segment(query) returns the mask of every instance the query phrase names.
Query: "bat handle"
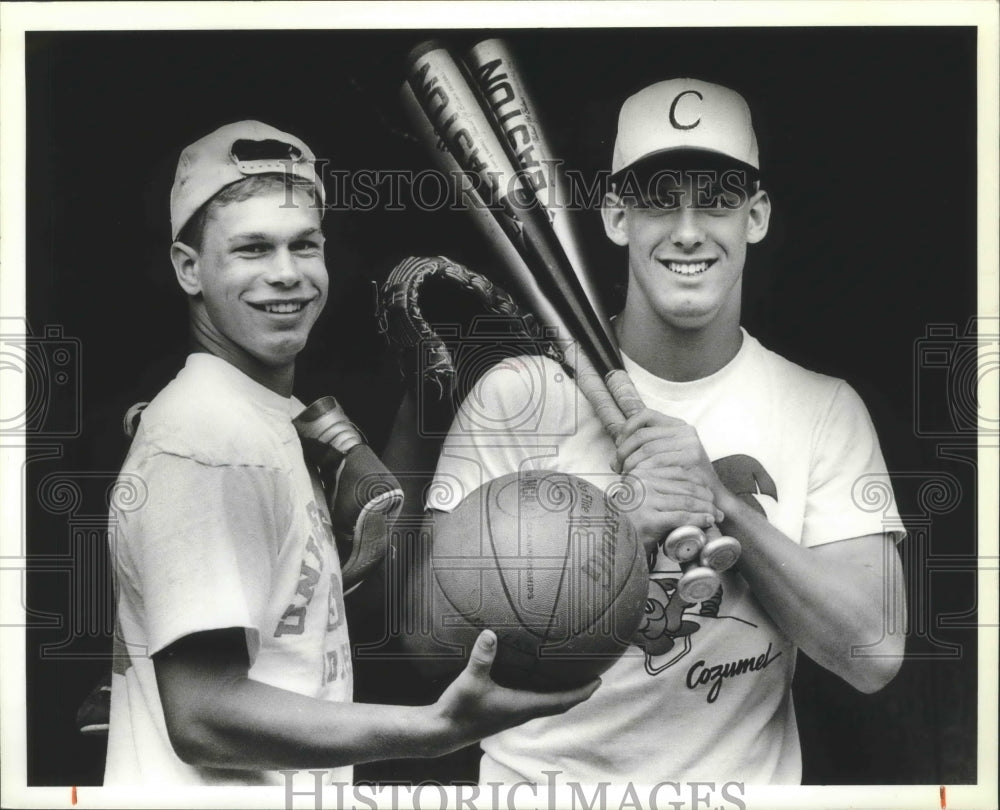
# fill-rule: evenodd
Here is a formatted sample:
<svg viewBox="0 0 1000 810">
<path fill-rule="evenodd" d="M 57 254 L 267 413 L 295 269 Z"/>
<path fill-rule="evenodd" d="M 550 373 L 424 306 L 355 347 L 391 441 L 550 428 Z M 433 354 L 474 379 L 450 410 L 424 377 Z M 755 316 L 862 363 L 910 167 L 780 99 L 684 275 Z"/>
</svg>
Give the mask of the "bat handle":
<svg viewBox="0 0 1000 810">
<path fill-rule="evenodd" d="M 599 372 L 579 345 L 574 345 L 565 352 L 566 359 L 573 371 L 577 385 L 594 410 L 603 427 L 614 440 L 619 435 L 625 420 L 619 405 L 609 388 L 606 377 Z"/>
<path fill-rule="evenodd" d="M 606 387 L 621 413 L 626 419 L 645 407 L 640 395 L 631 379 L 623 369 L 618 369 L 610 372 L 605 379 Z M 735 553 L 738 558 L 740 546 L 735 539 L 723 536 L 718 527 L 713 524 L 704 531 L 705 538 L 713 548 L 723 548 L 716 541 L 724 541 L 725 548 L 731 549 L 735 543 Z M 622 422 L 615 425 L 615 430 L 620 431 Z M 694 527 L 682 527 L 686 530 Z M 611 434 L 616 437 L 616 432 Z M 726 567 L 732 564 L 731 561 Z"/>
<path fill-rule="evenodd" d="M 626 419 L 645 408 L 641 397 L 627 372 L 622 369 L 617 369 L 608 373 L 605 379 L 605 384 L 621 413 Z"/>
</svg>

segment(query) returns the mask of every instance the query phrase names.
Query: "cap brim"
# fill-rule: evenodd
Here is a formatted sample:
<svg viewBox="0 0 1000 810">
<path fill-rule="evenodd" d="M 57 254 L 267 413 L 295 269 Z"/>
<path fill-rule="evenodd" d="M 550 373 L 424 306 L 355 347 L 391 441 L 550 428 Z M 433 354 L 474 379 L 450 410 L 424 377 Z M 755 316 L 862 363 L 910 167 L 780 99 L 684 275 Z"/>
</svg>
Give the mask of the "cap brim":
<svg viewBox="0 0 1000 810">
<path fill-rule="evenodd" d="M 657 172 L 668 170 L 690 171 L 694 170 L 719 171 L 734 169 L 746 171 L 748 181 L 754 182 L 760 178 L 760 169 L 724 153 L 706 149 L 687 147 L 673 147 L 648 154 L 611 175 L 611 180 L 616 186 L 620 184 L 624 177 L 630 173 L 640 182 L 644 182 Z"/>
</svg>

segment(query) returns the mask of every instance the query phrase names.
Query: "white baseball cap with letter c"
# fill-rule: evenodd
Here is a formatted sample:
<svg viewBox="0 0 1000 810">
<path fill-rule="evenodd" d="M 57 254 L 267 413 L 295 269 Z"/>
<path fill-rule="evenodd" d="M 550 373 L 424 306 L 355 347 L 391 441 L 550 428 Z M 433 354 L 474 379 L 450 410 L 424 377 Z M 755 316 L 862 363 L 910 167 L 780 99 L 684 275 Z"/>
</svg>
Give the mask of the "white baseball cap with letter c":
<svg viewBox="0 0 1000 810">
<path fill-rule="evenodd" d="M 758 147 L 748 105 L 741 95 L 726 87 L 695 79 L 671 79 L 651 85 L 628 98 L 621 108 L 612 161 L 613 176 L 655 156 L 681 150 L 714 153 L 759 171 Z"/>
</svg>

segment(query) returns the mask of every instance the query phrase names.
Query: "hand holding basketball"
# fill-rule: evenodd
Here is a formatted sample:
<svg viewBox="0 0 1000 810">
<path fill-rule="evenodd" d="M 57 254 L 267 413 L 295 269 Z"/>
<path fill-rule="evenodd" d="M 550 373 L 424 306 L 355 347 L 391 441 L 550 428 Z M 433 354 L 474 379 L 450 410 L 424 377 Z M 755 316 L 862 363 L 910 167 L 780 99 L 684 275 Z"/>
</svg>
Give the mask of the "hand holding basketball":
<svg viewBox="0 0 1000 810">
<path fill-rule="evenodd" d="M 442 726 L 443 738 L 454 742 L 454 749 L 539 717 L 563 713 L 591 696 L 600 685 L 600 680 L 596 679 L 580 687 L 560 692 L 537 692 L 501 687 L 491 679 L 490 672 L 497 652 L 497 638 L 491 630 L 481 632 L 474 645 L 467 666 L 448 687 L 432 708 Z"/>
<path fill-rule="evenodd" d="M 622 655 L 640 624 L 648 591 L 648 566 L 632 522 L 603 491 L 587 481 L 567 474 L 524 471 L 496 478 L 469 494 L 455 510 L 434 515 L 432 547 L 425 595 L 426 630 L 408 638 L 418 665 L 430 677 L 453 674 L 466 660 L 482 629 L 492 629 L 497 638 L 491 678 L 502 686 L 553 693 L 590 683 Z"/>
</svg>

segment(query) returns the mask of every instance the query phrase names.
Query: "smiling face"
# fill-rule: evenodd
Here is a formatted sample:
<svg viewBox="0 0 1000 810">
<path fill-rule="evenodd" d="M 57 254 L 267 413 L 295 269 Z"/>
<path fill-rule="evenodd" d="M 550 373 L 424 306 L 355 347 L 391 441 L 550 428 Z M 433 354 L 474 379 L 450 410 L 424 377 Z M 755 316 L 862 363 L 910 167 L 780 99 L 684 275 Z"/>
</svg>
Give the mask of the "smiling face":
<svg viewBox="0 0 1000 810">
<path fill-rule="evenodd" d="M 739 330 L 742 273 L 748 244 L 759 241 L 766 234 L 771 206 L 765 192 L 739 193 L 704 182 L 706 177 L 684 171 L 665 175 L 654 187 L 656 193 L 639 200 L 608 195 L 603 212 L 606 231 L 612 242 L 628 247 L 629 281 L 626 308 L 627 318 L 674 330 Z"/>
<path fill-rule="evenodd" d="M 199 250 L 178 242 L 172 246 L 172 257 L 180 285 L 191 297 L 192 330 L 199 348 L 221 357 L 265 385 L 285 394 L 289 393 L 295 357 L 305 347 L 309 333 L 326 303 L 328 284 L 319 214 L 308 194 L 298 189 L 288 192 L 279 184 L 245 199 L 210 208 Z M 290 192 L 296 205 L 288 206 Z"/>
</svg>

